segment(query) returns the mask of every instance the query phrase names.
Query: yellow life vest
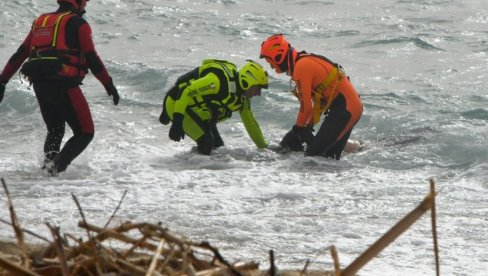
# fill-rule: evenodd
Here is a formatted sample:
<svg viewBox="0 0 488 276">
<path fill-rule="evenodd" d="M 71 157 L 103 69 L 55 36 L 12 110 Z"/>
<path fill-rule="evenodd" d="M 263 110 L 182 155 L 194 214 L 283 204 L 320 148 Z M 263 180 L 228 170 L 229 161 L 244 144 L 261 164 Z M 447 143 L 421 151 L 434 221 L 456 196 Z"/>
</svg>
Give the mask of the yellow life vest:
<svg viewBox="0 0 488 276">
<path fill-rule="evenodd" d="M 237 111 L 242 109 L 241 96 L 237 95 L 237 82 L 238 74 L 237 67 L 232 63 L 223 60 L 211 59 L 206 59 L 198 69 L 198 74 L 197 79 L 209 73 L 212 73 L 216 75 L 220 81 L 220 88 L 218 94 L 197 96 L 192 97 L 194 104 L 188 105 L 188 108 L 194 108 L 198 109 L 205 108 L 211 109 L 217 121 L 222 121 L 231 117 L 233 111 Z M 191 85 L 192 81 L 191 79 L 187 85 Z"/>
<path fill-rule="evenodd" d="M 346 76 L 341 66 L 335 64 L 334 63 L 332 69 L 329 73 L 327 77 L 313 92 L 313 101 L 314 105 L 313 110 L 313 124 L 316 125 L 320 121 L 320 117 L 323 113 L 329 109 L 333 101 L 337 95 L 337 86 Z M 330 86 L 331 88 L 330 96 L 326 98 L 323 94 Z"/>
</svg>

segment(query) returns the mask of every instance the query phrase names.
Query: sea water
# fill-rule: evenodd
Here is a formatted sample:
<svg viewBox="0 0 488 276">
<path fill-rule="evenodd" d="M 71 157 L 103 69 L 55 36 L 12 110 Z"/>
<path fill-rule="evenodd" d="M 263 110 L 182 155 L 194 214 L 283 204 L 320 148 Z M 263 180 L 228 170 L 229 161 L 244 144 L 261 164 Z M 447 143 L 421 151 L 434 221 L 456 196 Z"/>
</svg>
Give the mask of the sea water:
<svg viewBox="0 0 488 276">
<path fill-rule="evenodd" d="M 70 194 L 77 195 L 89 223 L 104 225 L 126 190 L 127 194 L 114 222 L 133 221 L 160 222 L 173 231 L 195 241 L 208 240 L 230 261 L 259 261 L 263 270 L 269 266 L 268 251 L 274 249 L 277 267 L 301 269 L 309 259 L 311 269 L 332 269 L 329 246 L 336 245 L 342 268 L 350 263 L 419 203 L 429 191 L 429 179 L 434 179 L 438 191 L 437 210 L 441 271 L 444 275 L 484 275 L 488 269 L 488 127 L 488 11 L 485 0 L 284 1 L 230 0 L 169 1 L 157 0 L 100 0 L 88 2 L 86 18 L 91 25 L 96 46 L 121 95 L 120 105 L 115 106 L 92 74 L 86 78 L 82 87 L 91 108 L 96 130 L 95 139 L 65 172 L 56 177 L 50 177 L 40 169 L 45 129 L 32 88 L 16 75 L 8 84 L 4 100 L 0 105 L 0 174 L 7 182 L 21 226 L 49 237 L 46 221 L 60 226 L 62 232 L 85 235 L 77 226 L 80 215 Z M 273 33 L 284 33 L 296 49 L 324 55 L 343 65 L 364 102 L 364 114 L 350 137 L 363 143 L 363 151 L 346 155 L 339 161 L 305 157 L 298 153 L 279 154 L 269 150 L 258 150 L 247 135 L 238 115 L 218 125 L 226 145 L 208 157 L 195 154 L 190 138 L 176 144 L 168 138 L 168 127 L 158 123 L 163 96 L 179 75 L 196 67 L 205 58 L 227 59 L 243 66 L 247 58 L 257 60 L 270 70 L 270 87 L 263 95 L 252 99 L 254 114 L 270 144 L 275 146 L 294 123 L 299 104 L 290 92 L 289 78 L 275 73 L 259 56 L 260 43 Z M 430 215 L 425 215 L 360 271 L 362 275 L 433 275 L 435 270 Z M 12 0 L 0 2 L 0 62 L 3 66 L 25 37 L 34 18 L 42 12 L 56 10 L 56 1 Z M 5 193 L 1 192 L 0 218 L 9 219 Z M 0 238 L 14 238 L 12 227 L 1 225 Z M 65 140 L 72 134 L 68 129 Z"/>
</svg>

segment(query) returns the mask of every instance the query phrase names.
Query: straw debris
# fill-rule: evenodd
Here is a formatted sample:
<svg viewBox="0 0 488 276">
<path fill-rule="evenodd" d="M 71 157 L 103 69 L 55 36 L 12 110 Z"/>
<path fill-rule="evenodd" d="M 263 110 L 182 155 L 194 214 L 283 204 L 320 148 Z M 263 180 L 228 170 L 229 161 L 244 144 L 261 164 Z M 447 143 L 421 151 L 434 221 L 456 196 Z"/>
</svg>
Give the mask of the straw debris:
<svg viewBox="0 0 488 276">
<path fill-rule="evenodd" d="M 177 236 L 159 224 L 126 222 L 114 227 L 108 227 L 126 194 L 125 193 L 107 223 L 102 227 L 90 224 L 86 221 L 84 213 L 76 196 L 72 195 L 82 218 L 77 225 L 86 232 L 86 240 L 67 234 L 62 235 L 56 226 L 46 223 L 52 237 L 48 239 L 21 227 L 18 221 L 8 188 L 2 177 L 2 184 L 6 194 L 11 222 L 1 219 L 1 223 L 12 226 L 18 243 L 0 242 L 0 275 L 47 275 L 51 276 L 88 275 L 103 275 L 107 276 L 126 275 L 178 275 L 199 276 L 222 275 L 263 276 L 265 275 L 298 276 L 308 275 L 343 276 L 354 275 L 367 263 L 375 257 L 394 240 L 405 231 L 426 212 L 432 210 L 432 227 L 436 265 L 436 275 L 440 275 L 440 272 L 435 213 L 435 195 L 434 182 L 430 180 L 431 188 L 430 192 L 420 204 L 396 224 L 349 265 L 343 269 L 340 268 L 339 258 L 335 246 L 330 247 L 331 258 L 334 265 L 334 272 L 316 271 L 308 271 L 309 260 L 300 271 L 277 271 L 273 249 L 269 251 L 270 267 L 266 270 L 260 269 L 258 263 L 252 261 L 231 263 L 222 256 L 217 248 L 204 241 L 196 242 Z M 24 234 L 28 234 L 47 243 L 46 246 L 25 244 Z"/>
</svg>

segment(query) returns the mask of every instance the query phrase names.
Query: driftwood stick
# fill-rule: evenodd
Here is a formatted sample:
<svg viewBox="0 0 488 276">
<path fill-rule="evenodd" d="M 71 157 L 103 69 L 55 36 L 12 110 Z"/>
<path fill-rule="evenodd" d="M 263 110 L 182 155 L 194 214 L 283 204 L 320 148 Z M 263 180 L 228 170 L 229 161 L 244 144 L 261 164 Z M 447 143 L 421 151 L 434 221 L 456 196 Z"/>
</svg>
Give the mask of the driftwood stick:
<svg viewBox="0 0 488 276">
<path fill-rule="evenodd" d="M 336 276 L 340 276 L 341 274 L 340 265 L 337 251 L 335 246 L 333 244 L 330 248 L 330 250 L 334 265 L 334 275 Z"/>
<path fill-rule="evenodd" d="M 87 225 L 87 222 L 84 213 L 78 200 L 76 196 L 72 193 L 72 197 L 75 202 L 76 205 L 82 218 L 83 223 L 86 225 Z M 92 240 L 91 234 L 89 229 L 88 228 L 84 228 L 87 230 L 87 235 L 90 241 L 91 240 Z"/>
<path fill-rule="evenodd" d="M 93 275 L 92 274 L 89 269 L 86 268 L 94 265 L 95 260 L 93 258 L 85 255 L 78 255 L 77 258 L 76 262 L 72 265 L 71 275 L 76 276 L 76 275 L 80 275 L 79 271 L 82 270 L 90 273 L 86 273 L 89 275 Z"/>
<path fill-rule="evenodd" d="M 357 258 L 347 267 L 342 271 L 341 276 L 350 276 L 355 275 L 358 270 L 360 269 L 378 254 L 386 247 L 405 231 L 426 212 L 431 208 L 432 204 L 432 196 L 427 196 L 419 205 L 396 224 L 386 233 Z"/>
<path fill-rule="evenodd" d="M 307 270 L 310 263 L 310 261 L 308 258 L 304 266 L 299 275 L 302 276 L 307 274 Z"/>
<path fill-rule="evenodd" d="M 435 197 L 436 199 L 435 184 L 433 180 L 434 179 L 430 179 L 430 196 L 432 197 L 431 212 L 431 217 L 432 231 L 433 237 L 434 253 L 435 257 L 436 273 L 437 276 L 440 276 L 440 262 L 439 257 L 438 240 L 437 233 L 436 212 L 436 202 Z"/>
<path fill-rule="evenodd" d="M 147 235 L 151 236 L 155 236 L 159 238 L 163 238 L 169 243 L 174 243 L 179 246 L 183 252 L 183 248 L 184 244 L 185 244 L 197 246 L 200 244 L 194 243 L 196 244 L 191 244 L 191 243 L 175 236 L 170 233 L 165 229 L 159 226 L 152 224 L 146 223 L 142 223 L 141 225 L 140 223 L 139 231 L 144 234 Z"/>
<path fill-rule="evenodd" d="M 10 193 L 4 179 L 2 178 L 1 177 L 1 181 L 7 197 L 9 209 L 10 214 L 13 228 L 15 233 L 18 244 L 22 252 L 24 260 L 24 265 L 27 270 L 29 270 L 31 265 L 31 261 L 25 244 L 22 228 L 21 228 L 16 214 L 14 208 L 13 203 L 11 199 Z"/>
<path fill-rule="evenodd" d="M 137 223 L 127 222 L 125 223 L 120 225 L 119 227 L 113 229 L 118 232 L 126 232 L 131 230 L 138 229 L 145 227 L 150 229 L 154 231 L 165 232 L 169 230 L 158 225 L 147 223 L 141 222 L 143 223 Z"/>
<path fill-rule="evenodd" d="M 126 271 L 124 271 L 122 267 L 118 264 L 117 263 L 117 259 L 120 259 L 113 253 L 111 253 L 107 259 L 108 260 L 106 260 L 109 265 L 118 272 L 117 275 L 127 275 Z"/>
<path fill-rule="evenodd" d="M 226 261 L 219 252 L 218 249 L 215 248 L 205 241 L 204 241 L 197 245 L 197 246 L 202 248 L 207 249 L 213 252 L 215 256 L 219 261 L 230 269 L 231 274 L 236 275 L 242 275 L 236 270 L 235 270 L 233 266 Z"/>
<path fill-rule="evenodd" d="M 78 274 L 79 272 L 82 268 L 82 266 L 78 264 L 75 264 L 72 270 L 72 272 L 70 276 L 80 275 Z"/>
<path fill-rule="evenodd" d="M 106 229 L 104 230 L 103 228 L 88 224 L 84 224 L 83 222 L 79 222 L 78 226 L 83 228 L 87 228 L 91 230 L 92 231 L 99 233 L 97 236 L 97 240 L 102 241 L 108 238 L 113 238 L 120 241 L 128 243 L 133 244 L 139 243 L 142 248 L 148 249 L 153 251 L 157 249 L 157 248 L 158 247 L 153 244 L 145 242 L 141 242 L 138 240 L 127 236 L 121 233 L 113 231 L 112 229 Z"/>
<path fill-rule="evenodd" d="M 54 240 L 53 239 L 53 244 L 55 248 L 58 258 L 61 269 L 62 275 L 64 276 L 68 276 L 70 275 L 68 267 L 66 262 L 66 258 L 64 254 L 63 247 L 59 233 L 59 229 L 56 228 L 52 226 L 48 223 L 46 223 L 47 226 L 50 230 Z"/>
<path fill-rule="evenodd" d="M 195 276 L 197 275 L 195 270 L 191 263 L 189 263 L 185 270 L 188 276 Z"/>
<path fill-rule="evenodd" d="M 44 241 L 48 243 L 51 243 L 51 241 L 44 237 L 29 230 L 22 228 L 20 228 L 20 230 L 27 234 L 28 234 Z M 12 224 L 6 220 L 0 219 L 0 223 L 1 222 L 10 226 L 12 226 Z"/>
<path fill-rule="evenodd" d="M 188 263 L 188 261 L 189 247 L 185 246 L 181 249 L 183 252 L 183 258 L 181 267 L 179 269 L 181 274 L 182 274 L 186 272 L 188 273 L 187 270 L 189 261 Z"/>
<path fill-rule="evenodd" d="M 148 270 L 146 274 L 146 276 L 152 276 L 155 271 L 157 263 L 157 261 L 159 258 L 163 249 L 164 243 L 165 245 L 165 240 L 163 239 L 161 239 L 155 254 L 152 260 Z"/>
<path fill-rule="evenodd" d="M 39 274 L 37 274 L 26 269 L 20 266 L 19 266 L 12 262 L 2 257 L 0 257 L 0 267 L 1 267 L 7 271 L 13 273 L 12 275 L 25 276 L 39 276 Z"/>
<path fill-rule="evenodd" d="M 90 269 L 89 270 L 86 266 L 82 266 L 82 269 L 87 275 L 92 276 L 98 276 L 103 274 L 100 274 L 96 275 L 92 273 Z"/>
<path fill-rule="evenodd" d="M 116 208 L 112 214 L 109 219 L 106 223 L 103 228 L 106 228 L 110 223 L 119 209 L 121 205 L 121 204 L 125 197 L 127 193 L 127 190 L 125 190 Z"/>
<path fill-rule="evenodd" d="M 145 275 L 146 271 L 143 269 L 129 262 L 122 259 L 117 259 L 116 262 L 120 265 L 132 271 L 138 275 Z"/>
<path fill-rule="evenodd" d="M 170 266 L 166 266 L 163 271 L 163 274 L 166 275 L 180 275 L 176 273 L 178 272 Z"/>
<path fill-rule="evenodd" d="M 124 258 L 126 258 L 136 250 L 142 243 L 146 242 L 148 236 L 144 236 L 138 240 L 134 243 L 133 242 L 131 247 L 123 253 L 121 253 L 121 257 Z"/>
<path fill-rule="evenodd" d="M 174 245 L 172 245 L 170 253 L 166 257 L 166 258 L 159 268 L 158 270 L 160 271 L 164 271 L 171 260 L 174 257 L 176 250 Z"/>
<path fill-rule="evenodd" d="M 85 228 L 87 231 L 87 233 L 92 249 L 96 262 L 95 266 L 98 274 L 103 276 L 103 273 L 100 266 L 100 259 L 97 252 L 97 241 L 92 237 L 89 229 Z M 87 222 L 84 213 L 78 200 L 76 196 L 72 193 L 72 197 L 75 202 L 81 216 L 84 224 L 87 225 Z"/>
<path fill-rule="evenodd" d="M 275 265 L 275 261 L 274 252 L 275 251 L 271 250 L 269 252 L 269 260 L 270 264 L 269 273 L 270 276 L 274 276 L 277 275 L 277 269 Z"/>
</svg>

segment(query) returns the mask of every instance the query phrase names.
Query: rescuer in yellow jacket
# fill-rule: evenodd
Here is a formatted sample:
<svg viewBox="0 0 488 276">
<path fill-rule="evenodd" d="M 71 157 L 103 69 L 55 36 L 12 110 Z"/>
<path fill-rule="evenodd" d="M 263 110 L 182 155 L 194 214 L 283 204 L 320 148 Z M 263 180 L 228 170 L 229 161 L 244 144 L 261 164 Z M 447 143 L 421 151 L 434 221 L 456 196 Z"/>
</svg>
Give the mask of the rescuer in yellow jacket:
<svg viewBox="0 0 488 276">
<path fill-rule="evenodd" d="M 222 60 L 208 59 L 203 61 L 201 66 L 179 77 L 174 85 L 166 94 L 163 104 L 163 110 L 159 119 L 162 124 L 166 125 L 172 122 L 169 132 L 170 139 L 177 142 L 184 138 L 185 134 L 197 143 L 198 152 L 205 155 L 210 155 L 212 149 L 225 145 L 217 128 L 217 123 L 230 118 L 233 112 L 238 111 L 246 129 L 250 137 L 258 148 L 266 148 L 267 144 L 260 128 L 252 113 L 250 105 L 250 97 L 259 96 L 262 88 L 268 88 L 268 75 L 261 65 L 253 61 L 248 61 L 239 71 L 234 64 Z"/>
</svg>

